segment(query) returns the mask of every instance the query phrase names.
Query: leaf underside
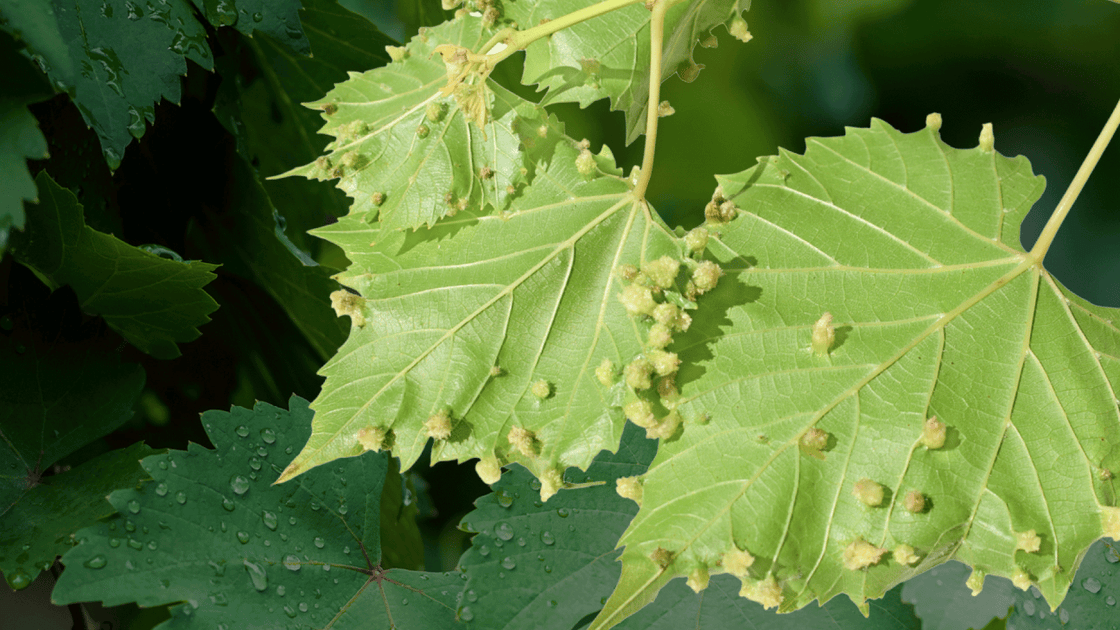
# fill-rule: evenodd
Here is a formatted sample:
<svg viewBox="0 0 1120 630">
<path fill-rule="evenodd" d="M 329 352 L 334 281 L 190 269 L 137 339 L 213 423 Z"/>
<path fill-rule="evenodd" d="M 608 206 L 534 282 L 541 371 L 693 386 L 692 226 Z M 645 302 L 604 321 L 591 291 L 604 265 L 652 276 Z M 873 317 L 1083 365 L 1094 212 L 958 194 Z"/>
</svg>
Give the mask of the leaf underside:
<svg viewBox="0 0 1120 630">
<path fill-rule="evenodd" d="M 376 453 L 308 473 L 295 483 L 279 486 L 269 485 L 308 433 L 311 413 L 305 401 L 293 396 L 288 411 L 259 402 L 253 410 L 234 408 L 229 412 L 210 411 L 203 415 L 203 424 L 216 450 L 197 447 L 147 458 L 141 463 L 153 479 L 141 489 L 116 491 L 108 498 L 120 515 L 79 533 L 80 544 L 62 558 L 67 567 L 52 596 L 55 603 L 101 601 L 110 606 L 133 601 L 144 607 L 184 601 L 172 608 L 172 618 L 159 628 L 397 628 L 404 630 L 452 627 L 456 597 L 463 582 L 456 573 L 428 573 L 395 569 L 381 569 L 380 499 L 388 457 Z"/>
<path fill-rule="evenodd" d="M 600 99 L 610 98 L 612 108 L 625 112 L 627 145 L 637 139 L 645 130 L 650 84 L 650 11 L 641 2 L 575 25 L 527 46 L 522 82 L 548 91 L 545 102 L 575 102 L 585 107 Z M 693 0 L 671 8 L 666 16 L 662 53 L 662 82 L 675 74 L 682 65 L 691 66 L 693 48 L 715 27 L 740 14 L 740 0 Z M 505 17 L 516 22 L 523 28 L 537 25 L 544 19 L 553 19 L 592 4 L 597 0 L 514 0 L 504 3 Z"/>
<path fill-rule="evenodd" d="M 1110 472 L 1120 467 L 1120 423 L 1115 392 L 1120 383 L 1120 336 L 1114 323 L 1120 311 L 1090 305 L 1067 291 L 1039 265 L 1031 263 L 1019 242 L 1019 225 L 1044 186 L 1024 158 L 1008 159 L 992 151 L 950 149 L 932 128 L 905 135 L 876 120 L 870 129 L 851 129 L 841 138 L 810 139 L 805 156 L 784 152 L 743 173 L 719 178 L 723 193 L 744 210 L 708 247 L 728 275 L 702 309 L 707 313 L 677 345 L 683 363 L 679 377 L 686 428 L 679 439 L 664 443 L 644 479 L 643 506 L 623 537 L 623 579 L 594 627 L 607 627 L 654 595 L 667 580 L 702 564 L 714 570 L 732 544 L 756 556 L 745 583 L 773 576 L 782 590 L 780 610 L 788 611 L 844 593 L 860 603 L 947 559 L 958 559 L 984 573 L 1009 577 L 1022 570 L 1051 603 L 1061 602 L 1086 547 L 1102 536 L 1115 508 L 1116 489 Z M 885 550 L 910 544 L 921 561 L 905 565 L 888 552 L 866 569 L 846 569 L 843 554 L 858 539 Z M 826 357 L 810 351 L 813 324 L 827 311 L 833 315 L 837 340 Z M 920 443 L 924 421 L 933 415 L 948 426 L 944 447 L 930 450 Z M 854 483 L 866 477 L 885 488 L 882 504 L 871 508 L 853 496 Z M 823 453 L 799 446 L 800 437 L 813 426 L 829 433 Z M 1036 553 L 1017 548 L 1017 534 L 1033 529 L 1041 541 Z M 923 494 L 926 508 L 914 514 L 903 506 L 911 490 Z M 675 555 L 664 571 L 648 557 L 660 546 Z M 687 424 L 704 412 L 711 422 Z"/>
</svg>

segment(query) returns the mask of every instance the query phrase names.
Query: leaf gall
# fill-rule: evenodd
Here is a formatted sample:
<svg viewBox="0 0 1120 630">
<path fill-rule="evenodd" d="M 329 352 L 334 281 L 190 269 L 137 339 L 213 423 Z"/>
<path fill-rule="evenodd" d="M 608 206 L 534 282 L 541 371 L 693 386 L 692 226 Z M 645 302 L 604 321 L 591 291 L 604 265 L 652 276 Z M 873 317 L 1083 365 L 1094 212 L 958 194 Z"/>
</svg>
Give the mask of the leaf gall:
<svg viewBox="0 0 1120 630">
<path fill-rule="evenodd" d="M 868 478 L 862 478 L 853 486 L 852 495 L 858 498 L 861 502 L 870 507 L 876 507 L 882 504 L 884 497 L 884 490 L 883 486 Z"/>
<path fill-rule="evenodd" d="M 861 538 L 858 538 L 848 545 L 843 554 L 843 563 L 846 568 L 850 570 L 859 570 L 878 563 L 884 554 L 887 553 L 887 549 L 877 547 L 867 542 Z"/>
<path fill-rule="evenodd" d="M 812 351 L 819 356 L 827 356 L 829 353 L 835 341 L 835 329 L 832 323 L 833 317 L 830 312 L 825 312 L 812 327 L 811 342 Z"/>
</svg>

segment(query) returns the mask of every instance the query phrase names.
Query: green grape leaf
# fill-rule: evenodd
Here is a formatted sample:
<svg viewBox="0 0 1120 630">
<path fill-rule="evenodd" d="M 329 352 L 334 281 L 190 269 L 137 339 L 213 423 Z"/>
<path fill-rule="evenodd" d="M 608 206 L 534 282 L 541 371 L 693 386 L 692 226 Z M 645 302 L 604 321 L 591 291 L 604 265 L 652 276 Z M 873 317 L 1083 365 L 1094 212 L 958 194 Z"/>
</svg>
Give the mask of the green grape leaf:
<svg viewBox="0 0 1120 630">
<path fill-rule="evenodd" d="M 536 146 L 546 142 L 536 134 L 551 132 L 543 109 L 520 98 L 489 80 L 470 87 L 475 107 L 488 109 L 487 123 L 480 129 L 472 114 L 458 106 L 456 97 L 443 95 L 441 90 L 447 83 L 447 68 L 434 48 L 444 44 L 477 49 L 488 37 L 479 19 L 467 16 L 425 31 L 408 43 L 402 60 L 359 74 L 355 74 L 309 106 L 320 110 L 326 123 L 320 132 L 334 137 L 323 157 L 288 172 L 320 180 L 339 179 L 338 186 L 355 200 L 349 213 L 367 214 L 371 220 L 379 216 L 384 229 L 403 229 L 430 226 L 441 218 L 463 210 L 490 207 L 505 211 L 529 177 L 534 163 L 522 153 L 521 144 Z"/>
<path fill-rule="evenodd" d="M 147 458 L 141 463 L 153 479 L 140 490 L 119 490 L 108 497 L 120 516 L 79 532 L 79 544 L 62 557 L 66 568 L 51 597 L 57 604 L 99 600 L 110 606 L 133 601 L 144 607 L 184 601 L 172 609 L 172 619 L 160 628 L 253 628 L 356 627 L 445 628 L 454 623 L 455 598 L 463 582 L 457 573 L 441 574 L 382 568 L 377 560 L 381 557 L 380 498 L 386 471 L 387 455 L 371 454 L 307 474 L 296 483 L 279 486 L 269 484 L 309 433 L 311 414 L 306 401 L 294 396 L 287 411 L 261 402 L 252 410 L 234 407 L 230 412 L 210 411 L 202 415 L 203 426 L 217 450 L 191 445 L 189 449 Z"/>
<path fill-rule="evenodd" d="M 24 201 L 38 201 L 37 189 L 26 163 L 26 159 L 44 159 L 48 156 L 47 144 L 35 118 L 27 109 L 27 105 L 50 96 L 51 92 L 41 75 L 15 49 L 11 37 L 0 32 L 0 66 L 5 68 L 6 77 L 0 88 L 0 181 L 6 182 L 0 191 L 0 257 L 5 253 L 11 228 L 22 230 L 25 223 Z"/>
<path fill-rule="evenodd" d="M 27 43 L 29 53 L 40 57 L 53 85 L 69 92 L 86 121 L 98 134 L 106 160 L 112 169 L 116 168 L 132 138 L 143 136 L 147 122 L 154 122 L 154 104 L 162 98 L 178 104 L 181 93 L 179 76 L 186 73 L 186 59 L 208 69 L 212 68 L 212 57 L 206 41 L 206 29 L 196 20 L 190 5 L 183 0 L 155 3 L 143 3 L 132 0 L 53 0 L 49 2 L 16 2 L 10 15 L 7 8 L 0 10 L 0 18 L 7 18 L 6 29 Z M 58 46 L 59 40 L 66 43 L 65 49 Z"/>
<path fill-rule="evenodd" d="M 395 43 L 368 21 L 340 6 L 332 0 L 306 0 L 300 13 L 304 29 L 311 46 L 312 56 L 295 55 L 279 41 L 264 35 L 241 39 L 260 71 L 256 80 L 245 87 L 240 63 L 218 64 L 223 79 L 216 108 L 219 119 L 240 139 L 239 150 L 268 178 L 317 159 L 327 143 L 327 138 L 316 133 L 323 123 L 318 111 L 303 107 L 301 103 L 317 99 L 348 78 L 347 72 L 364 70 L 384 65 L 390 60 L 383 46 Z M 340 190 L 301 178 L 284 178 L 263 182 L 271 199 L 289 223 L 291 237 L 297 246 L 310 249 L 322 243 L 305 235 L 306 231 L 347 213 L 350 201 Z"/>
<path fill-rule="evenodd" d="M 300 23 L 300 0 L 190 0 L 193 4 L 213 27 L 230 26 L 245 35 L 266 34 L 276 42 L 282 42 L 285 48 L 299 54 L 307 55 L 310 51 L 310 47 Z"/>
<path fill-rule="evenodd" d="M 643 474 L 656 453 L 657 441 L 644 438 L 638 426 L 627 425 L 617 454 L 601 451 L 585 474 L 569 469 L 568 479 L 578 483 L 606 483 L 561 493 L 542 504 L 535 495 L 541 484 L 521 466 L 512 467 L 494 487 L 495 491 L 476 502 L 477 509 L 466 516 L 461 527 L 480 532 L 459 564 L 468 577 L 458 616 L 470 627 L 493 629 L 534 628 L 541 630 L 569 630 L 588 614 L 597 612 L 617 582 L 620 571 L 615 543 L 638 508 L 632 500 L 622 498 L 616 490 L 616 479 Z M 706 630 L 736 630 L 743 627 L 836 629 L 878 628 L 899 630 L 921 626 L 912 608 L 899 599 L 900 586 L 872 604 L 869 620 L 849 601 L 841 599 L 786 615 L 777 615 L 738 595 L 737 582 L 728 576 L 715 576 L 706 590 L 697 595 L 680 580 L 669 583 L 656 600 L 619 626 L 639 630 L 697 627 Z"/>
<path fill-rule="evenodd" d="M 132 416 L 132 409 L 146 378 L 140 365 L 120 363 L 118 356 L 95 342 L 63 340 L 72 332 L 35 329 L 29 314 L 5 313 L 0 327 L 0 429 L 0 569 L 14 588 L 26 587 L 35 575 L 70 546 L 69 535 L 113 511 L 104 498 L 110 490 L 135 484 L 142 472 L 136 462 L 151 450 L 140 444 L 99 457 L 61 474 L 48 475 L 57 461 L 118 428 Z"/>
<path fill-rule="evenodd" d="M 212 271 L 217 266 L 195 261 L 185 262 L 165 258 L 125 243 L 111 235 L 100 233 L 85 225 L 82 208 L 73 193 L 57 185 L 44 171 L 35 178 L 41 198 L 39 206 L 29 218 L 26 231 L 12 235 L 12 254 L 17 260 L 31 268 L 54 287 L 68 285 L 73 288 L 84 312 L 102 316 L 110 326 L 139 349 L 158 358 L 172 358 L 180 355 L 177 343 L 191 341 L 200 335 L 196 327 L 209 321 L 208 316 L 218 305 L 202 288 L 215 277 Z"/>
<path fill-rule="evenodd" d="M 921 620 L 923 630 L 979 630 L 986 627 L 993 619 L 1006 618 L 1013 601 L 1013 586 L 1009 580 L 995 576 L 989 576 L 984 580 L 981 592 L 975 595 L 965 582 L 972 571 L 966 566 L 954 560 L 935 567 L 904 582 L 902 590 L 902 600 L 914 604 L 916 613 Z"/>
<path fill-rule="evenodd" d="M 230 159 L 230 179 L 225 196 L 226 209 L 214 218 L 213 229 L 207 230 L 214 240 L 209 244 L 217 261 L 230 265 L 228 271 L 253 280 L 273 297 L 323 360 L 331 357 L 346 338 L 347 330 L 331 310 L 328 295 L 339 286 L 330 276 L 332 270 L 319 266 L 287 238 L 286 223 L 273 207 L 251 166 L 238 156 Z"/>
<path fill-rule="evenodd" d="M 1022 630 L 1061 630 L 1065 628 L 1107 628 L 1117 623 L 1117 602 L 1120 598 L 1120 547 L 1102 539 L 1089 548 L 1077 571 L 1073 586 L 1058 608 L 1053 610 L 1042 598 L 1039 590 L 1033 586 L 1027 591 L 1013 590 L 1013 610 L 1007 620 L 1007 627 Z"/>
<path fill-rule="evenodd" d="M 617 454 L 604 451 L 598 454 L 585 474 L 571 468 L 565 478 L 578 483 L 599 482 L 605 484 L 561 492 L 543 504 L 538 497 L 540 483 L 527 469 L 514 465 L 493 487 L 494 492 L 476 501 L 476 509 L 464 517 L 460 528 L 477 533 L 470 549 L 460 558 L 460 567 L 468 577 L 458 616 L 471 628 L 489 629 L 532 628 L 539 630 L 569 630 L 588 614 L 600 610 L 602 597 L 607 597 L 620 576 L 615 543 L 638 509 L 635 503 L 618 495 L 615 489 L 615 479 L 644 473 L 656 451 L 656 441 L 645 438 L 637 427 L 630 425 L 625 428 Z"/>
<path fill-rule="evenodd" d="M 532 43 L 527 47 L 522 82 L 549 91 L 544 102 L 577 102 L 584 108 L 594 101 L 609 97 L 613 109 L 625 111 L 627 144 L 633 142 L 645 129 L 650 83 L 650 10 L 638 3 L 580 23 Z M 741 14 L 741 0 L 692 0 L 670 8 L 666 16 L 662 55 L 662 82 L 680 71 L 682 78 L 691 81 L 699 69 L 692 60 L 692 50 L 714 27 L 730 21 Z M 514 21 L 523 29 L 538 25 L 544 19 L 554 19 L 595 3 L 599 0 L 512 0 L 504 3 L 504 17 Z"/>
<path fill-rule="evenodd" d="M 382 567 L 387 568 L 423 569 L 424 565 L 424 546 L 417 520 L 419 509 L 415 495 L 407 479 L 401 475 L 399 461 L 395 458 L 390 458 L 381 500 Z"/>
<path fill-rule="evenodd" d="M 337 311 L 351 315 L 351 335 L 320 373 L 328 378 L 313 405 L 317 412 L 311 439 L 280 480 L 285 481 L 316 465 L 362 453 L 361 435 L 381 435 L 406 469 L 418 459 L 428 439 L 432 418 L 447 410 L 452 432 L 432 447 L 432 461 L 484 459 L 483 468 L 496 472 L 498 464 L 517 460 L 536 474 L 555 477 L 570 465 L 585 469 L 600 450 L 615 450 L 624 424 L 613 391 L 602 384 L 595 372 L 605 359 L 617 370 L 641 352 L 644 328 L 626 312 L 618 298 L 623 286 L 615 268 L 668 256 L 680 259 L 682 245 L 650 208 L 634 200 L 626 181 L 610 174 L 581 176 L 575 165 L 581 151 L 569 140 L 551 140 L 555 151 L 516 201 L 513 213 L 483 216 L 467 211 L 428 230 L 405 232 L 367 224 L 359 212 L 314 232 L 340 246 L 353 264 L 335 279 L 358 292 L 333 295 Z M 510 433 L 531 431 L 523 445 L 514 449 Z"/>
<path fill-rule="evenodd" d="M 63 472 L 43 478 L 10 503 L 5 499 L 0 516 L 0 567 L 13 589 L 30 584 L 37 572 L 47 570 L 56 558 L 72 547 L 74 535 L 81 529 L 115 512 L 105 498 L 113 490 L 137 485 L 149 477 L 139 466 L 140 460 L 157 452 L 142 443 L 137 443 L 127 448 L 111 451 Z"/>
<path fill-rule="evenodd" d="M 808 140 L 805 156 L 784 152 L 743 173 L 721 177 L 718 193 L 741 209 L 708 248 L 728 276 L 700 307 L 703 315 L 678 343 L 683 434 L 663 444 L 645 479 L 645 502 L 623 538 L 623 578 L 593 628 L 609 627 L 653 596 L 665 582 L 699 564 L 721 573 L 728 562 L 744 579 L 744 592 L 786 612 L 845 593 L 857 602 L 880 596 L 892 586 L 948 559 L 958 559 L 981 572 L 1034 582 L 1051 604 L 1062 601 L 1086 547 L 1104 535 L 1120 538 L 1120 518 L 1112 472 L 1120 469 L 1120 413 L 1115 392 L 1120 385 L 1120 311 L 1093 306 L 1061 287 L 1019 244 L 1020 223 L 1044 186 L 1024 158 L 1008 159 L 991 150 L 990 141 L 970 150 L 952 149 L 939 140 L 940 117 L 932 116 L 930 128 L 906 135 L 879 121 L 838 138 Z M 747 571 L 744 551 L 755 560 Z"/>
<path fill-rule="evenodd" d="M 789 614 L 778 614 L 766 610 L 757 603 L 740 596 L 740 582 L 727 574 L 711 576 L 709 586 L 699 594 L 695 593 L 680 579 L 673 580 L 658 595 L 656 600 L 625 620 L 616 627 L 622 630 L 672 630 L 685 627 L 701 628 L 705 630 L 739 630 L 744 627 L 771 630 L 864 630 L 870 628 L 877 630 L 918 630 L 924 627 L 912 608 L 900 599 L 901 585 L 895 587 L 879 599 L 871 600 L 867 617 L 848 600 L 835 599 L 822 606 L 810 606 Z"/>
</svg>

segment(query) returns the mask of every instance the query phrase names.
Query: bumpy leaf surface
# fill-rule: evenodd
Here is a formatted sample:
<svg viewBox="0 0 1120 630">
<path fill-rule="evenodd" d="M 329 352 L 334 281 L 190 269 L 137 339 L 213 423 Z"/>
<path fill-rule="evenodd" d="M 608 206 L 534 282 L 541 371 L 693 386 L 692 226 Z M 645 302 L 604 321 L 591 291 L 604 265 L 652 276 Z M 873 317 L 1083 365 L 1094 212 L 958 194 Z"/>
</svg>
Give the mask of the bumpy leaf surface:
<svg viewBox="0 0 1120 630">
<path fill-rule="evenodd" d="M 172 610 L 172 619 L 160 628 L 398 628 L 402 630 L 452 627 L 456 598 L 463 582 L 458 575 L 382 569 L 379 526 L 387 456 L 374 453 L 310 473 L 291 485 L 269 485 L 307 434 L 311 415 L 306 402 L 294 396 L 287 411 L 261 402 L 252 410 L 210 411 L 203 415 L 203 424 L 217 450 L 196 446 L 145 459 L 142 463 L 153 479 L 140 490 L 122 490 L 109 495 L 120 516 L 79 533 L 80 544 L 62 558 L 66 568 L 52 595 L 56 603 L 99 600 L 111 605 L 134 601 L 144 607 L 184 601 Z"/>
<path fill-rule="evenodd" d="M 281 479 L 286 480 L 311 467 L 362 452 L 358 432 L 378 427 L 392 433 L 387 444 L 408 468 L 419 457 L 428 438 L 426 420 L 446 408 L 454 425 L 449 437 L 432 447 L 432 461 L 495 457 L 501 462 L 519 461 L 536 474 L 576 466 L 585 469 L 601 449 L 615 450 L 624 424 L 612 391 L 599 382 L 594 371 L 607 358 L 617 370 L 641 351 L 644 328 L 624 310 L 617 297 L 623 287 L 614 270 L 622 263 L 636 264 L 666 255 L 680 258 L 681 244 L 650 209 L 633 201 L 626 181 L 607 173 L 585 178 L 574 167 L 578 152 L 569 139 L 549 138 L 554 144 L 547 163 L 541 165 L 531 186 L 519 194 L 513 214 L 482 217 L 468 211 L 429 230 L 405 233 L 367 224 L 359 212 L 315 232 L 342 247 L 353 265 L 335 278 L 365 297 L 351 296 L 352 327 L 349 339 L 320 372 L 328 378 L 313 406 L 317 410 L 312 438 Z M 534 433 L 535 454 L 531 456 L 514 449 L 507 437 L 514 426 Z M 531 392 L 534 382 L 548 390 L 544 399 Z"/>
<path fill-rule="evenodd" d="M 408 43 L 406 58 L 360 74 L 356 73 L 310 106 L 321 110 L 326 123 L 320 132 L 334 137 L 325 156 L 290 173 L 323 180 L 339 178 L 338 186 L 354 199 L 350 213 L 368 213 L 371 219 L 379 215 L 382 226 L 390 230 L 434 225 L 437 220 L 462 209 L 507 208 L 527 179 L 533 164 L 522 154 L 522 142 L 535 146 L 547 140 L 536 136 L 539 132 L 550 133 L 544 110 L 487 80 L 483 100 L 490 105 L 489 122 L 481 129 L 457 106 L 455 98 L 439 92 L 447 84 L 447 69 L 435 47 L 446 43 L 476 49 L 490 37 L 477 18 L 467 16 L 428 30 Z"/>
<path fill-rule="evenodd" d="M 179 77 L 187 72 L 186 59 L 210 70 L 214 62 L 206 40 L 206 32 L 187 0 L 62 0 L 40 1 L 18 0 L 0 8 L 0 15 L 6 23 L 4 27 L 27 44 L 29 52 L 40 57 L 55 87 L 68 91 L 88 124 L 98 133 L 106 160 L 113 169 L 117 168 L 132 137 L 142 137 L 147 123 L 154 122 L 154 104 L 162 98 L 178 103 L 181 94 Z M 297 1 L 269 2 L 262 0 L 192 0 L 214 25 L 234 25 L 245 34 L 260 30 L 278 37 L 300 52 L 307 52 L 307 43 L 298 24 Z"/>
<path fill-rule="evenodd" d="M 575 483 L 606 482 L 600 485 L 561 492 L 542 504 L 536 494 L 541 484 L 524 468 L 515 465 L 494 487 L 494 493 L 481 498 L 461 526 L 479 533 L 459 564 L 468 577 L 458 616 L 471 628 L 569 630 L 588 614 L 597 611 L 616 584 L 620 573 L 615 543 L 637 510 L 637 504 L 618 495 L 615 480 L 644 473 L 656 451 L 657 441 L 646 439 L 635 425 L 627 425 L 617 453 L 601 452 L 585 473 L 571 469 L 566 478 Z M 693 627 L 709 630 L 736 630 L 746 627 L 773 628 L 851 629 L 871 627 L 883 630 L 920 627 L 912 608 L 900 602 L 898 588 L 872 604 L 871 619 L 865 618 L 847 599 L 779 616 L 738 595 L 737 581 L 716 575 L 708 589 L 697 595 L 680 580 L 671 583 L 654 602 L 619 626 L 639 630 Z"/>
<path fill-rule="evenodd" d="M 38 72 L 33 69 L 29 61 L 19 55 L 10 37 L 4 34 L 0 36 L 0 66 L 5 68 L 5 79 L 0 88 L 0 179 L 4 184 L 0 189 L 0 257 L 5 252 L 11 228 L 22 229 L 25 222 L 24 201 L 36 202 L 38 198 L 36 186 L 26 164 L 26 159 L 42 159 L 47 157 L 47 144 L 35 118 L 27 109 L 28 104 L 50 96 L 50 90 Z"/>
<path fill-rule="evenodd" d="M 199 336 L 198 326 L 209 321 L 208 316 L 218 305 L 202 288 L 214 278 L 213 265 L 195 261 L 185 262 L 168 259 L 127 244 L 111 235 L 100 233 L 85 225 L 82 208 L 73 193 L 57 185 L 44 171 L 36 178 L 41 200 L 28 222 L 26 232 L 13 235 L 12 252 L 17 259 L 57 286 L 68 285 L 73 288 L 84 312 L 102 316 L 108 324 L 139 349 L 158 358 L 172 358 L 180 355 L 177 343 L 191 341 Z"/>
<path fill-rule="evenodd" d="M 650 85 L 650 11 L 639 3 L 580 23 L 531 44 L 527 49 L 522 81 L 549 90 L 545 102 L 578 102 L 583 108 L 597 100 L 610 97 L 613 109 L 625 111 L 627 144 L 644 132 Z M 662 53 L 662 82 L 677 73 L 679 68 L 692 66 L 692 51 L 700 40 L 707 37 L 711 30 L 741 12 L 741 0 L 692 0 L 673 7 L 667 12 Z M 554 19 L 596 3 L 598 0 L 511 0 L 503 3 L 506 18 L 516 21 L 522 29 L 535 26 L 543 19 Z"/>
<path fill-rule="evenodd" d="M 1112 541 L 1103 540 L 1090 547 L 1078 569 L 1072 586 L 1068 594 L 1057 609 L 1053 609 L 1042 599 L 1039 590 L 1033 587 L 1025 591 L 1015 590 L 1012 599 L 1014 609 L 1007 619 L 1007 627 L 1022 630 L 1062 630 L 1066 628 L 1107 628 L 1115 625 L 1118 616 L 1117 607 L 1120 596 L 1120 548 Z"/>
<path fill-rule="evenodd" d="M 686 422 L 705 413 L 711 422 L 688 424 L 680 437 L 663 444 L 645 479 L 645 503 L 624 536 L 623 580 L 594 627 L 607 627 L 696 562 L 719 568 L 732 544 L 756 557 L 746 584 L 772 576 L 781 590 L 781 611 L 846 593 L 859 603 L 946 559 L 955 558 L 988 574 L 1031 579 L 1051 603 L 1061 602 L 1085 549 L 1104 534 L 1120 537 L 1113 471 L 1120 469 L 1120 423 L 1115 392 L 1120 385 L 1120 311 L 1090 305 L 1064 289 L 1019 244 L 1020 223 L 1044 186 L 1024 158 L 1008 159 L 988 149 L 950 149 L 932 128 L 905 135 L 876 120 L 871 129 L 852 129 L 842 138 L 809 139 L 805 156 L 783 153 L 745 172 L 721 178 L 722 193 L 743 209 L 708 250 L 727 274 L 687 337 L 679 339 L 681 410 Z M 810 350 L 814 325 L 826 311 L 834 317 L 835 343 L 823 357 Z M 948 427 L 942 447 L 929 449 L 921 442 L 925 420 L 934 416 Z M 871 508 L 853 496 L 856 483 L 868 478 L 884 490 L 880 504 Z M 812 427 L 828 433 L 822 452 L 798 444 Z M 911 545 L 921 561 L 906 565 L 890 553 L 898 545 Z M 664 570 L 650 558 L 659 546 L 675 556 Z M 923 509 L 907 510 L 911 491 L 925 497 Z M 872 546 L 886 553 L 871 559 Z"/>
<path fill-rule="evenodd" d="M 70 546 L 69 535 L 113 511 L 104 498 L 110 490 L 135 484 L 143 475 L 137 461 L 152 450 L 140 445 L 111 453 L 57 475 L 43 476 L 57 461 L 121 426 L 132 414 L 132 407 L 144 383 L 144 371 L 137 365 L 119 363 L 118 356 L 92 344 L 39 339 L 26 319 L 5 315 L 0 342 L 0 568 L 13 587 L 22 587 Z"/>
</svg>

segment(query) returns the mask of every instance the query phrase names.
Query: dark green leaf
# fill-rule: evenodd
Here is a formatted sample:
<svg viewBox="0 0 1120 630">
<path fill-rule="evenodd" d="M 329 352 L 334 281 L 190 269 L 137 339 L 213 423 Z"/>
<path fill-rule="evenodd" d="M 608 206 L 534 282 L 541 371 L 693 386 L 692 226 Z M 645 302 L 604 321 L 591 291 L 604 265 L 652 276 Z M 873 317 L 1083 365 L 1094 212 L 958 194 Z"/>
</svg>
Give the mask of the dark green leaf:
<svg viewBox="0 0 1120 630">
<path fill-rule="evenodd" d="M 314 471 L 287 485 L 270 484 L 308 436 L 312 413 L 304 400 L 293 396 L 289 411 L 259 402 L 253 410 L 209 411 L 201 421 L 217 450 L 190 445 L 190 449 L 147 458 L 141 463 L 154 480 L 140 489 L 115 491 L 109 498 L 120 516 L 79 532 L 80 544 L 62 558 L 66 568 L 53 593 L 55 602 L 102 601 L 109 606 L 132 601 L 146 607 L 180 601 L 167 627 L 260 629 L 295 628 L 397 628 L 401 630 L 447 628 L 454 623 L 455 598 L 463 583 L 458 575 L 382 569 L 379 525 L 387 456 L 373 453 Z"/>
<path fill-rule="evenodd" d="M 201 288 L 213 279 L 214 264 L 171 260 L 127 244 L 112 236 L 98 232 L 85 225 L 81 206 L 70 191 L 60 187 L 43 172 L 36 178 L 42 201 L 28 222 L 26 231 L 12 239 L 12 255 L 55 286 L 70 285 L 74 290 L 84 311 L 104 317 L 107 323 L 138 348 L 158 358 L 172 358 L 181 354 L 176 344 L 193 340 L 200 334 L 196 327 L 209 321 L 208 315 L 218 306 Z"/>
</svg>

